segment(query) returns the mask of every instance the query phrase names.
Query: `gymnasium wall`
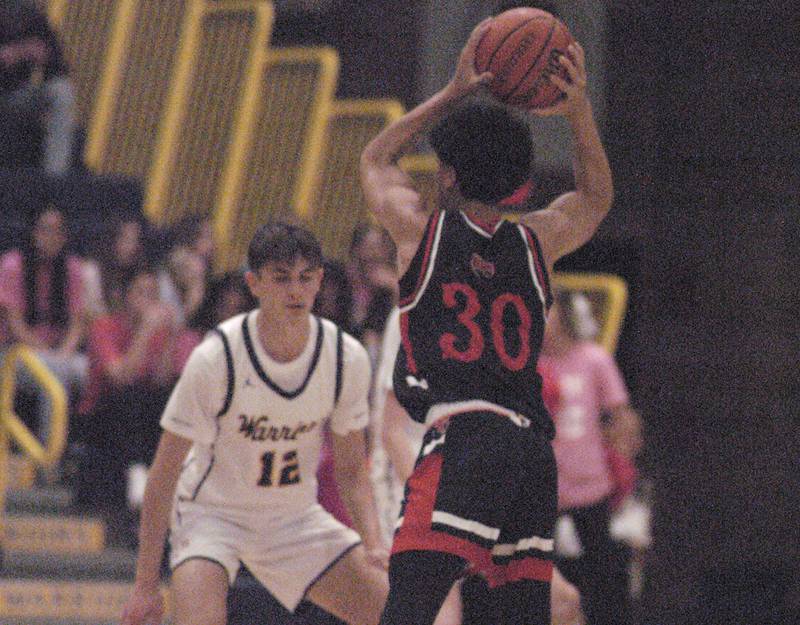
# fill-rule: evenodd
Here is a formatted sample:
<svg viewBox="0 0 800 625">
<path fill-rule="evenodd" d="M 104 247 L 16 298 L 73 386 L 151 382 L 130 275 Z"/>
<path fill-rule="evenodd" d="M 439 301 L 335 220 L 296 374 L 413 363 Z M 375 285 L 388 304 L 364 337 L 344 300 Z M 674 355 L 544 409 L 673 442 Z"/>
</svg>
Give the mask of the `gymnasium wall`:
<svg viewBox="0 0 800 625">
<path fill-rule="evenodd" d="M 645 611 L 653 624 L 724 622 L 776 623 L 790 587 L 797 593 L 797 559 L 800 549 L 800 471 L 798 421 L 799 293 L 795 276 L 798 265 L 798 98 L 800 91 L 795 13 L 789 2 L 646 3 L 627 1 L 614 4 L 609 10 L 608 87 L 608 141 L 617 181 L 617 203 L 606 227 L 628 221 L 637 224 L 641 264 L 628 337 L 625 365 L 647 424 L 647 464 L 655 480 L 654 547 L 648 566 Z"/>
</svg>

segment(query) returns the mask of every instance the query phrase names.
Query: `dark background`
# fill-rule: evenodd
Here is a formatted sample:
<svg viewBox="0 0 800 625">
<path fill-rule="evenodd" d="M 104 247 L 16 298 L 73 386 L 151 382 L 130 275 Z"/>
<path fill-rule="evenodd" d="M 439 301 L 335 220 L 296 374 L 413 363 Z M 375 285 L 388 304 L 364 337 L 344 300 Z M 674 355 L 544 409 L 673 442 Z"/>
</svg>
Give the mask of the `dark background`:
<svg viewBox="0 0 800 625">
<path fill-rule="evenodd" d="M 757 624 L 786 622 L 787 615 L 800 613 L 798 591 L 800 544 L 800 386 L 798 379 L 800 335 L 798 232 L 800 177 L 800 54 L 800 21 L 797 2 L 649 2 L 626 0 L 606 3 L 605 138 L 615 174 L 618 199 L 593 243 L 564 261 L 561 267 L 614 271 L 630 281 L 631 304 L 619 352 L 620 361 L 646 423 L 647 449 L 641 464 L 654 483 L 654 545 L 647 561 L 642 621 L 656 625 L 741 622 Z M 349 10 L 315 22 L 285 18 L 278 23 L 277 40 L 329 42 L 343 53 L 339 97 L 394 96 L 413 106 L 415 77 L 421 58 L 415 4 L 375 0 L 348 3 Z"/>
</svg>

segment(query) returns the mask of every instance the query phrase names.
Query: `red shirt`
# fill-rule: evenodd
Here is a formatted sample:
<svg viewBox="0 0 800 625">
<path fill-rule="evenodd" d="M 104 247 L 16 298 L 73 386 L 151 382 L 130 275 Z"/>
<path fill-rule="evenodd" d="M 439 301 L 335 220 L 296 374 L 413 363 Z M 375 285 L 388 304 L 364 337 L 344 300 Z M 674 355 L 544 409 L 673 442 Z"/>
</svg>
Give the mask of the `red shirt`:
<svg viewBox="0 0 800 625">
<path fill-rule="evenodd" d="M 89 363 L 89 377 L 84 394 L 78 409 L 81 414 L 89 414 L 106 389 L 115 386 L 105 373 L 112 363 L 124 357 L 131 346 L 135 333 L 135 329 L 129 317 L 123 312 L 100 317 L 93 322 L 88 333 L 87 348 Z M 136 376 L 136 382 L 146 382 L 154 379 L 160 365 L 163 345 L 168 341 L 170 328 L 163 328 L 154 333 L 148 342 L 146 355 Z M 184 329 L 178 329 L 171 356 L 172 372 L 174 379 L 178 378 L 190 354 L 201 338 L 196 332 Z"/>
</svg>

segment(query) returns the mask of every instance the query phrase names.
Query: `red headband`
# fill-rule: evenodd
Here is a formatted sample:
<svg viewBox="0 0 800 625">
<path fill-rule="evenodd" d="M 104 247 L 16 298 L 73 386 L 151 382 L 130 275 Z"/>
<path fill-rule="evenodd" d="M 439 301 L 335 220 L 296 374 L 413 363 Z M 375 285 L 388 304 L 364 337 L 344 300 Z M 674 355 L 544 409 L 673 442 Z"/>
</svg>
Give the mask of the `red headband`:
<svg viewBox="0 0 800 625">
<path fill-rule="evenodd" d="M 499 202 L 500 206 L 510 206 L 522 204 L 524 202 L 529 198 L 534 188 L 534 184 L 532 180 L 528 180 L 510 195 Z"/>
</svg>

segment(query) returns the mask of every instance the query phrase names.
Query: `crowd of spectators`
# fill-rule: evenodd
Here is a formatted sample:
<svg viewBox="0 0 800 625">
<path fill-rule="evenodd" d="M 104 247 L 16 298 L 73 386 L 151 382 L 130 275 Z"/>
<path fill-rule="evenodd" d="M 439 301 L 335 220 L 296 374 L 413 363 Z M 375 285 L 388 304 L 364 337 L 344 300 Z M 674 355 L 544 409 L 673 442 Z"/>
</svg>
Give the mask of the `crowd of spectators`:
<svg viewBox="0 0 800 625">
<path fill-rule="evenodd" d="M 158 437 L 160 414 L 189 354 L 207 332 L 223 320 L 256 306 L 241 270 L 216 275 L 213 270 L 215 248 L 210 219 L 189 217 L 167 230 L 156 230 L 144 218 L 122 215 L 107 222 L 107 232 L 85 257 L 74 253 L 81 224 L 71 227 L 65 214 L 56 207 L 46 205 L 32 221 L 27 239 L 18 247 L 6 250 L 0 257 L 0 350 L 19 343 L 31 347 L 69 393 L 69 434 L 62 472 L 41 479 L 72 480 L 80 506 L 111 512 L 134 508 L 140 500 L 144 469 L 152 457 Z M 383 234 L 371 225 L 356 230 L 349 260 L 326 262 L 326 279 L 314 312 L 332 319 L 373 347 L 371 353 L 376 359 L 385 321 L 395 299 L 391 268 L 392 250 Z M 26 370 L 20 368 L 17 385 L 23 402 L 19 409 L 33 431 L 45 440 L 50 433 L 50 406 L 48 397 Z"/>
</svg>

